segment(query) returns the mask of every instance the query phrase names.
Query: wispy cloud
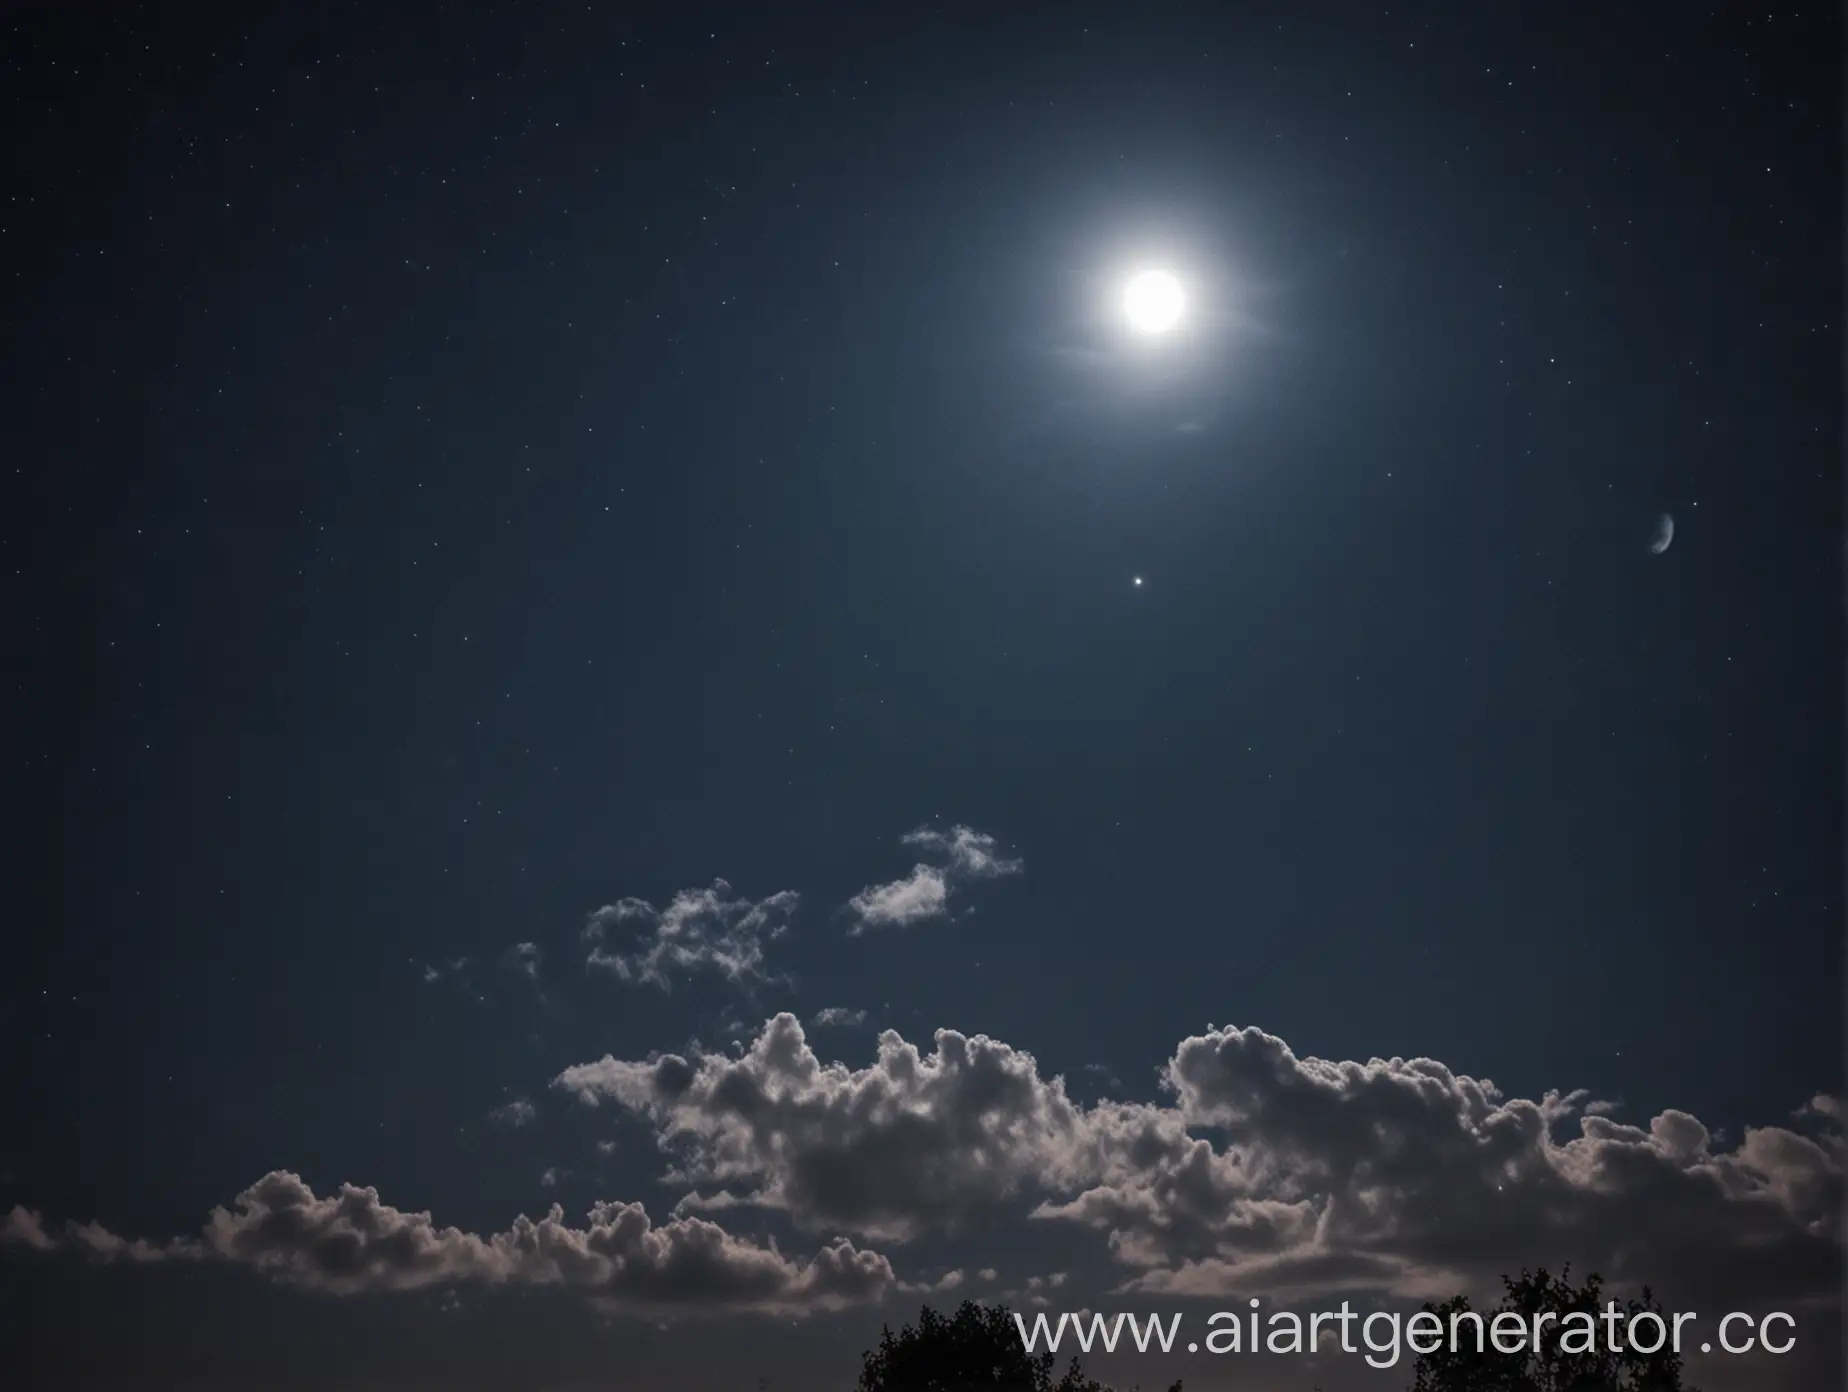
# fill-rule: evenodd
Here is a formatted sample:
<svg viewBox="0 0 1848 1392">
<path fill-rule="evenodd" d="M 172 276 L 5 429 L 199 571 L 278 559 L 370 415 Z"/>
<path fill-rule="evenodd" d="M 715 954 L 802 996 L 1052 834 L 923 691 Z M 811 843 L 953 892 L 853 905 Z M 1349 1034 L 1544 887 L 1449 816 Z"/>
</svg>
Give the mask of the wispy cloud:
<svg viewBox="0 0 1848 1392">
<path fill-rule="evenodd" d="M 537 1110 L 532 1102 L 524 1098 L 517 1098 L 491 1110 L 489 1114 L 490 1119 L 498 1124 L 514 1128 L 520 1128 L 529 1125 L 536 1119 Z"/>
<path fill-rule="evenodd" d="M 584 938 L 594 944 L 587 965 L 614 975 L 621 981 L 670 989 L 674 978 L 710 972 L 740 985 L 773 980 L 765 965 L 764 946 L 785 934 L 800 898 L 794 891 L 783 891 L 756 902 L 736 895 L 722 878 L 708 888 L 683 890 L 662 910 L 638 898 L 625 898 L 588 916 Z"/>
<path fill-rule="evenodd" d="M 465 956 L 434 963 L 421 963 L 420 968 L 420 978 L 424 984 L 433 984 L 445 979 L 459 977 L 472 966 L 472 959 Z"/>
<path fill-rule="evenodd" d="M 855 936 L 872 928 L 905 927 L 947 915 L 952 895 L 967 883 L 1018 874 L 1024 870 L 1024 861 L 999 854 L 994 836 L 958 824 L 946 831 L 924 826 L 901 837 L 901 844 L 932 857 L 935 863 L 920 861 L 902 879 L 865 887 L 845 905 L 853 921 L 849 933 Z"/>
</svg>

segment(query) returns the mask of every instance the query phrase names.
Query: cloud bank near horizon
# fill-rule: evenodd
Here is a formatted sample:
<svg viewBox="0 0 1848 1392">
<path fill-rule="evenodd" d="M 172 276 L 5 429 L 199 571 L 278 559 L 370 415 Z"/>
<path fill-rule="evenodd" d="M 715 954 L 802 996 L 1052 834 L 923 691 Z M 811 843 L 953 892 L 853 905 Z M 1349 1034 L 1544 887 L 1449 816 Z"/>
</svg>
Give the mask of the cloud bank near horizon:
<svg viewBox="0 0 1848 1392">
<path fill-rule="evenodd" d="M 275 1170 L 210 1215 L 199 1235 L 157 1244 L 123 1239 L 97 1224 L 67 1224 L 61 1233 L 47 1228 L 40 1214 L 15 1206 L 0 1228 L 0 1242 L 46 1252 L 69 1251 L 104 1262 L 214 1261 L 239 1265 L 289 1284 L 341 1296 L 410 1290 L 467 1283 L 569 1287 L 620 1308 L 652 1312 L 807 1314 L 876 1300 L 897 1284 L 888 1260 L 843 1239 L 828 1243 L 805 1261 L 731 1234 L 706 1219 L 679 1216 L 657 1226 L 640 1203 L 598 1203 L 583 1227 L 571 1227 L 558 1204 L 538 1221 L 521 1215 L 505 1231 L 484 1235 L 438 1226 L 427 1212 L 406 1212 L 383 1202 L 375 1189 L 346 1184 L 321 1197 L 295 1174 Z"/>
<path fill-rule="evenodd" d="M 1529 1264 L 1595 1269 L 1617 1284 L 1682 1282 L 1675 1298 L 1730 1304 L 1831 1301 L 1840 1290 L 1844 1143 L 1840 1100 L 1816 1096 L 1781 1124 L 1747 1128 L 1730 1144 L 1692 1114 L 1671 1109 L 1633 1125 L 1581 1090 L 1518 1099 L 1431 1058 L 1331 1061 L 1299 1054 L 1260 1028 L 1216 1028 L 1180 1040 L 1161 1070 L 1154 1100 L 1078 1102 L 1025 1051 L 986 1036 L 936 1030 L 928 1050 L 887 1029 L 864 1064 L 821 1058 L 793 1013 L 770 1017 L 743 1049 L 604 1058 L 563 1069 L 551 1087 L 586 1107 L 613 1108 L 649 1127 L 665 1163 L 659 1180 L 684 1192 L 664 1223 L 635 1203 L 597 1203 L 583 1226 L 567 1224 L 561 1207 L 488 1235 L 465 1232 L 384 1203 L 375 1190 L 347 1184 L 319 1196 L 297 1175 L 276 1170 L 212 1213 L 199 1234 L 160 1242 L 125 1238 L 96 1223 L 49 1228 L 38 1213 L 15 1207 L 0 1228 L 0 1245 L 114 1262 L 224 1261 L 309 1289 L 354 1295 L 458 1283 L 565 1286 L 624 1310 L 801 1314 L 881 1301 L 895 1291 L 945 1289 L 940 1280 L 901 1280 L 885 1250 L 930 1237 L 964 1242 L 964 1265 L 986 1266 L 997 1222 L 1093 1232 L 1100 1260 L 1086 1287 L 1174 1299 L 1256 1295 L 1283 1301 L 1350 1292 L 1416 1300 L 1491 1288 L 1501 1272 Z M 765 1211 L 824 1242 L 807 1260 L 730 1231 L 708 1214 Z"/>
<path fill-rule="evenodd" d="M 664 1179 L 689 1189 L 675 1212 L 751 1207 L 781 1212 L 800 1230 L 842 1232 L 897 1245 L 1014 1213 L 1037 1223 L 1078 1225 L 1100 1234 L 1122 1290 L 1177 1296 L 1373 1291 L 1418 1299 L 1483 1286 L 1512 1265 L 1569 1262 L 1632 1283 L 1700 1272 L 1744 1298 L 1822 1298 L 1838 1288 L 1844 1146 L 1839 1102 L 1818 1096 L 1783 1124 L 1749 1128 L 1730 1146 L 1690 1113 L 1669 1109 L 1638 1126 L 1614 1119 L 1615 1107 L 1578 1090 L 1517 1099 L 1430 1058 L 1335 1061 L 1299 1056 L 1281 1039 L 1255 1028 L 1220 1028 L 1181 1040 L 1161 1072 L 1161 1100 L 1078 1103 L 1025 1052 L 989 1037 L 939 1029 L 928 1052 L 888 1029 L 865 1067 L 820 1059 L 793 1014 L 771 1018 L 743 1053 L 664 1054 L 645 1060 L 602 1059 L 563 1070 L 553 1086 L 589 1105 L 610 1104 L 649 1123 L 668 1164 Z"/>
</svg>

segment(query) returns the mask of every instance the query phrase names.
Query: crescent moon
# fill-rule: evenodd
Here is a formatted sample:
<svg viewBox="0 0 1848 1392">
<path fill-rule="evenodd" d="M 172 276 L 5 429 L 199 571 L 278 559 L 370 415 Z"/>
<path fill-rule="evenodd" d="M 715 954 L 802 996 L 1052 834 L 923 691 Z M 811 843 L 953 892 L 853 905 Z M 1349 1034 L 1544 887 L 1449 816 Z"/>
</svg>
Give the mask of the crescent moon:
<svg viewBox="0 0 1848 1392">
<path fill-rule="evenodd" d="M 1675 532 L 1675 524 L 1672 515 L 1664 513 L 1658 517 L 1655 536 L 1650 545 L 1650 552 L 1655 555 L 1661 555 L 1671 546 Z"/>
</svg>

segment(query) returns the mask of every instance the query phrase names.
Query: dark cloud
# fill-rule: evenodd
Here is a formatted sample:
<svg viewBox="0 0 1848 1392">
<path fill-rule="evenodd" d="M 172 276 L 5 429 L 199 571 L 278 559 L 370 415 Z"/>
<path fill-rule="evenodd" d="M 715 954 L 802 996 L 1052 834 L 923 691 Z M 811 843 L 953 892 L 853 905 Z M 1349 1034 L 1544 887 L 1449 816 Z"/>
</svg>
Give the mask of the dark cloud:
<svg viewBox="0 0 1848 1392">
<path fill-rule="evenodd" d="M 902 879 L 865 887 L 845 906 L 853 920 L 850 933 L 857 934 L 872 928 L 907 926 L 946 915 L 952 893 L 964 883 L 1019 874 L 1024 868 L 1024 861 L 1000 856 L 994 837 L 959 824 L 946 832 L 924 826 L 901 837 L 901 844 L 941 860 L 940 864 L 919 862 Z"/>
<path fill-rule="evenodd" d="M 654 985 L 667 991 L 675 978 L 710 972 L 734 983 L 746 984 L 775 979 L 765 968 L 764 946 L 784 934 L 799 899 L 794 891 L 783 891 L 756 902 L 737 896 L 722 878 L 706 889 L 680 891 L 663 910 L 636 898 L 625 898 L 590 915 L 583 934 L 594 945 L 587 962 L 591 967 L 608 971 L 624 982 Z M 627 950 L 611 945 L 627 938 Z"/>
</svg>

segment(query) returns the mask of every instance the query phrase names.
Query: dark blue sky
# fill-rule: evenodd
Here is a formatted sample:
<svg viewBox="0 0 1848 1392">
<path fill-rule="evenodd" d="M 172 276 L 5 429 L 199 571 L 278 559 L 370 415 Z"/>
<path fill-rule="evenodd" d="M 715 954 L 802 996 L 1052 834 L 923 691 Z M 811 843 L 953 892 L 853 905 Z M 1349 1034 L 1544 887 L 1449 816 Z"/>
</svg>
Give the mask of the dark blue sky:
<svg viewBox="0 0 1848 1392">
<path fill-rule="evenodd" d="M 762 7 L 643 21 L 574 5 L 164 17 L 118 7 L 20 20 L 10 45 L 9 392 L 0 533 L 12 582 L 12 857 L 0 1198 L 40 1225 L 2 1265 L 35 1386 L 247 1385 L 429 1387 L 714 1386 L 787 1367 L 846 1387 L 877 1328 L 950 1268 L 1023 1306 L 1056 1269 L 1093 1309 L 1251 1290 L 1316 1294 L 1230 1237 L 1241 1203 L 1341 1204 L 1392 1166 L 1351 1152 L 1395 1059 L 1430 1058 L 1517 1101 L 1585 1088 L 1597 1104 L 1533 1144 L 1551 1184 L 1593 1143 L 1631 1144 L 1668 1173 L 1605 1214 L 1528 1176 L 1539 1228 L 1452 1216 L 1494 1250 L 1442 1240 L 1404 1180 L 1391 1233 L 1350 1234 L 1340 1290 L 1383 1300 L 1564 1257 L 1657 1283 L 1750 1245 L 1825 1304 L 1808 1206 L 1840 1191 L 1839 1107 L 1841 1067 L 1840 182 L 1835 17 L 1643 4 L 1589 12 L 1258 6 Z M 276 1170 L 485 1236 L 552 1204 L 645 1203 L 659 1232 L 688 1188 L 756 1197 L 704 1217 L 803 1262 L 837 1236 L 892 1270 L 837 1300 L 795 1283 L 745 1312 L 699 1289 L 532 1293 L 532 1276 L 449 1255 L 334 1299 L 327 1251 L 262 1233 L 125 1272 L 58 1252 L 67 1217 L 166 1242 Z M 883 1028 L 931 1056 L 937 1029 L 989 1036 L 1041 1106 L 1058 1075 L 1077 1118 L 1019 1124 L 1095 1138 L 1132 1111 L 1321 1180 L 1245 1176 L 1196 1245 L 1126 1258 L 1125 1171 L 991 1142 L 1019 1172 L 992 1193 L 943 1178 L 980 1150 L 934 1091 L 906 1104 L 944 1132 L 942 1166 L 902 1194 L 906 1134 L 833 1133 L 832 1077 L 870 1078 Z M 724 1101 L 603 1078 L 594 1110 L 558 1079 L 574 1066 L 671 1054 L 715 1070 L 787 1010 L 831 1073 L 722 1164 L 685 1127 L 742 1125 Z M 1250 1026 L 1294 1051 L 1215 1112 L 1181 1047 Z M 1191 294 L 1183 333 L 1137 342 L 1114 312 L 1123 276 L 1171 265 Z M 1481 1118 L 1426 1131 L 1387 1108 L 1435 1177 Z M 1801 1184 L 1743 1144 L 1752 1126 L 1807 1148 Z M 1671 1108 L 1713 1133 L 1700 1159 L 1650 1120 Z M 1299 1063 L 1328 1125 L 1280 1120 Z M 849 901 L 894 883 L 910 909 L 881 921 Z M 548 1352 L 512 1369 L 478 1347 L 487 1334 Z M 1804 1194 L 1752 1229 L 1739 1194 Z M 691 950 L 644 980 L 638 963 L 679 932 Z"/>
</svg>

